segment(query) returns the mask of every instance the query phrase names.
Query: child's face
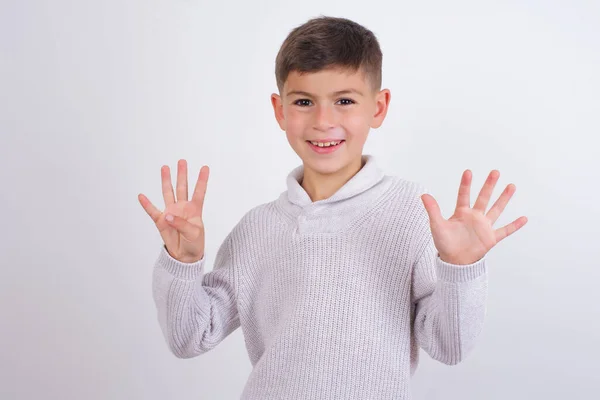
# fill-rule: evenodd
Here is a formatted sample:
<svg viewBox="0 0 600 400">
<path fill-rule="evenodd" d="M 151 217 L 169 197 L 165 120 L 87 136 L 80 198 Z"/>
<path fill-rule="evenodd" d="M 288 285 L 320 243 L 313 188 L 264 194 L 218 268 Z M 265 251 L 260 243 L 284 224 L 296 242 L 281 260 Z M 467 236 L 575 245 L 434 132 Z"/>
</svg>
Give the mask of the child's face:
<svg viewBox="0 0 600 400">
<path fill-rule="evenodd" d="M 336 69 L 329 69 L 317 72 L 301 74 L 295 71 L 290 73 L 285 83 L 281 96 L 274 93 L 271 98 L 276 118 L 281 129 L 285 131 L 290 145 L 302 160 L 304 164 L 322 173 L 332 173 L 360 159 L 367 136 L 371 128 L 378 128 L 382 123 L 387 111 L 391 95 L 389 90 L 385 89 L 378 92 L 373 91 L 360 70 L 354 73 Z M 345 141 L 332 153 L 317 153 L 307 141 L 311 140 L 320 141 L 328 138 Z M 347 90 L 353 91 L 345 93 L 335 93 Z"/>
</svg>

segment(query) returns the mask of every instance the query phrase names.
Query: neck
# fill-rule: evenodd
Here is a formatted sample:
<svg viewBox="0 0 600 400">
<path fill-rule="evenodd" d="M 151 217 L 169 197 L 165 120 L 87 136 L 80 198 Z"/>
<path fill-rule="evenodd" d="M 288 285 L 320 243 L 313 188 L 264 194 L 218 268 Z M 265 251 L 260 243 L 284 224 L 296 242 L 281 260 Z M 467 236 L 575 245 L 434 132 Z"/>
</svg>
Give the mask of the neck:
<svg viewBox="0 0 600 400">
<path fill-rule="evenodd" d="M 309 168 L 305 168 L 303 177 L 300 183 L 309 196 L 312 202 L 329 198 L 335 193 L 359 171 L 364 165 L 362 157 L 358 157 L 356 160 L 339 170 L 329 174 L 324 174 Z"/>
</svg>

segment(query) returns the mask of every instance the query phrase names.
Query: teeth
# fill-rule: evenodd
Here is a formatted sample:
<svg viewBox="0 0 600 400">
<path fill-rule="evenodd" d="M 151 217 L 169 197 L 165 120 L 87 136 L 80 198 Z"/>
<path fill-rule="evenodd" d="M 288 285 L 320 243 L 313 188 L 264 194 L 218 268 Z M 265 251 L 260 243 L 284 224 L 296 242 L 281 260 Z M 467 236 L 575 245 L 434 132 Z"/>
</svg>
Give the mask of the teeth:
<svg viewBox="0 0 600 400">
<path fill-rule="evenodd" d="M 312 144 L 316 146 L 323 147 L 327 147 L 336 145 L 340 143 L 342 141 L 332 142 L 317 142 L 311 141 Z"/>
</svg>

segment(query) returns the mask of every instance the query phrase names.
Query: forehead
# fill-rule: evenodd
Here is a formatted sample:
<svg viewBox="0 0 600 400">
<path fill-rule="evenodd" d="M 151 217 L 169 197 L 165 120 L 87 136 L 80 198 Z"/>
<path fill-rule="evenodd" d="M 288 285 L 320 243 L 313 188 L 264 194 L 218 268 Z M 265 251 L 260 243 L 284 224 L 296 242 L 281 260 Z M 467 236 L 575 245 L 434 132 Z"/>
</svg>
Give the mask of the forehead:
<svg viewBox="0 0 600 400">
<path fill-rule="evenodd" d="M 367 93 L 368 86 L 364 74 L 360 69 L 356 71 L 351 71 L 338 68 L 332 68 L 314 72 L 304 72 L 292 71 L 290 72 L 284 85 L 284 95 L 291 91 L 301 91 L 323 95 L 335 92 L 340 90 L 355 89 L 363 93 Z"/>
</svg>

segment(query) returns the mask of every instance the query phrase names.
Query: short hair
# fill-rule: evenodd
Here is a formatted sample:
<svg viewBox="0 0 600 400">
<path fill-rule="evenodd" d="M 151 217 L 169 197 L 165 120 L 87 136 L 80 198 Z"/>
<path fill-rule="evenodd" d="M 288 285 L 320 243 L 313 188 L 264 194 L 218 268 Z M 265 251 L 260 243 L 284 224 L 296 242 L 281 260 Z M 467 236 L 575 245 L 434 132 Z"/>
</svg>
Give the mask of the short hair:
<svg viewBox="0 0 600 400">
<path fill-rule="evenodd" d="M 353 72 L 362 71 L 372 90 L 381 90 L 382 62 L 382 54 L 378 41 L 373 32 L 361 25 L 346 18 L 326 16 L 322 15 L 311 19 L 291 31 L 282 44 L 276 58 L 275 67 L 276 82 L 280 94 L 282 94 L 284 84 L 291 72 L 307 73 L 336 68 Z"/>
</svg>

